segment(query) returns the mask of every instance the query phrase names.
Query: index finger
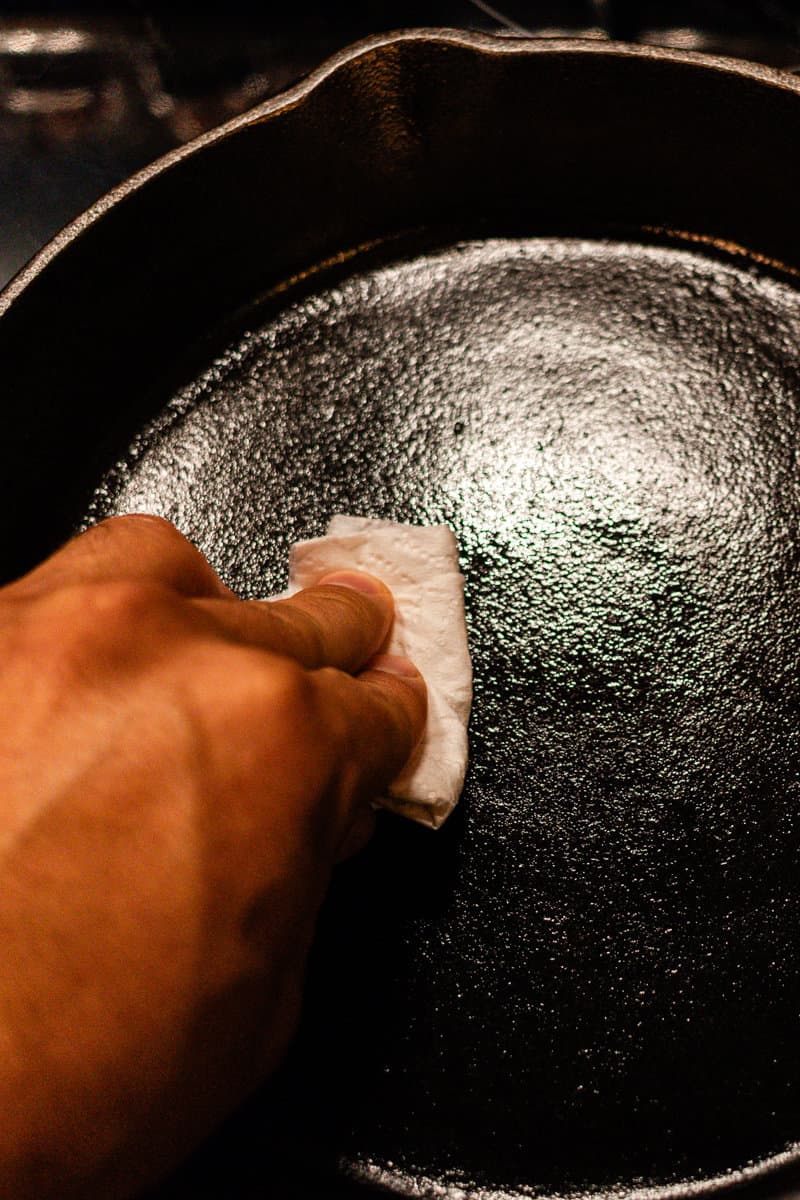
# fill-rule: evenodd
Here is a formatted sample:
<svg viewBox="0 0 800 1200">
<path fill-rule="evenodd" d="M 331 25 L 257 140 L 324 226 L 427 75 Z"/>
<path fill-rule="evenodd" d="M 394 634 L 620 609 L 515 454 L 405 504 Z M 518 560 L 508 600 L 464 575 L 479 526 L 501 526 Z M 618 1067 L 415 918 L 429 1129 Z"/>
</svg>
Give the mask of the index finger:
<svg viewBox="0 0 800 1200">
<path fill-rule="evenodd" d="M 313 673 L 314 682 L 321 705 L 336 733 L 334 741 L 337 748 L 339 791 L 346 810 L 357 814 L 359 805 L 384 793 L 406 764 L 423 736 L 427 715 L 427 688 L 422 675 L 409 661 L 395 656 L 377 655 L 356 678 L 335 670 L 324 670 Z"/>
<path fill-rule="evenodd" d="M 303 589 L 289 598 L 276 601 L 228 601 L 216 599 L 200 599 L 193 602 L 194 606 L 213 618 L 218 630 L 239 642 L 290 658 L 307 668 L 334 667 L 349 674 L 359 670 L 382 648 L 394 619 L 394 603 L 391 593 L 381 581 L 366 573 L 346 570 L 327 574 L 316 585 Z"/>
</svg>

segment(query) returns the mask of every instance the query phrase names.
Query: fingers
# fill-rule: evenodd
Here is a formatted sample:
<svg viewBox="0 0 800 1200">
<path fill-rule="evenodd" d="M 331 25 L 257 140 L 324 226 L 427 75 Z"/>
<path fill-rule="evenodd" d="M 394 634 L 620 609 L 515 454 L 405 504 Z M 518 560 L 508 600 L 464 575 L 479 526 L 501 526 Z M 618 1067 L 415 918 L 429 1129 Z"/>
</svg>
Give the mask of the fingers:
<svg viewBox="0 0 800 1200">
<path fill-rule="evenodd" d="M 27 592 L 67 584 L 142 580 L 162 584 L 187 597 L 207 596 L 233 598 L 233 593 L 224 585 L 200 551 L 169 522 L 162 518 L 145 514 L 109 518 L 74 538 L 13 587 Z"/>
<path fill-rule="evenodd" d="M 360 572 L 342 571 L 325 576 L 316 586 L 305 589 L 289 599 L 271 602 L 251 601 L 232 603 L 213 599 L 196 601 L 195 606 L 214 619 L 215 623 L 231 637 L 252 646 L 289 657 L 307 668 L 333 667 L 350 674 L 362 668 L 382 646 L 390 630 L 394 614 L 394 603 L 390 592 L 378 579 Z"/>
<path fill-rule="evenodd" d="M 402 770 L 423 735 L 427 713 L 427 689 L 422 676 L 408 660 L 382 655 L 372 660 L 367 669 L 355 678 L 336 671 L 319 671 L 315 677 L 321 708 L 337 732 L 336 740 L 340 761 L 340 791 L 347 804 L 353 805 L 353 817 L 357 816 L 359 803 L 383 793 Z"/>
</svg>

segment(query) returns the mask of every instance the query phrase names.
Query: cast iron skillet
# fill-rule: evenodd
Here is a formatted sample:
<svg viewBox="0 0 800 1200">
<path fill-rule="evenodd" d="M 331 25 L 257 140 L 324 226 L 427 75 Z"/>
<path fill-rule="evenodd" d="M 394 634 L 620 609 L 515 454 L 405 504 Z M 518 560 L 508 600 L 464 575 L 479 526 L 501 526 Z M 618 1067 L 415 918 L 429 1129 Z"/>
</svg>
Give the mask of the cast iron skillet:
<svg viewBox="0 0 800 1200">
<path fill-rule="evenodd" d="M 172 516 L 243 595 L 266 595 L 282 585 L 288 542 L 318 532 L 333 510 L 453 524 L 461 545 L 476 675 L 471 771 L 460 810 L 436 836 L 386 815 L 370 850 L 339 873 L 319 931 L 303 1027 L 285 1071 L 159 1192 L 159 1196 L 687 1196 L 730 1187 L 773 1194 L 795 1187 L 800 1159 L 800 712 L 799 531 L 800 271 L 800 89 L 791 79 L 754 66 L 687 54 L 584 42 L 530 42 L 445 32 L 378 37 L 340 55 L 299 87 L 144 171 L 63 233 L 13 283 L 0 301 L 5 433 L 0 449 L 3 575 L 13 577 L 85 520 L 129 508 Z"/>
</svg>

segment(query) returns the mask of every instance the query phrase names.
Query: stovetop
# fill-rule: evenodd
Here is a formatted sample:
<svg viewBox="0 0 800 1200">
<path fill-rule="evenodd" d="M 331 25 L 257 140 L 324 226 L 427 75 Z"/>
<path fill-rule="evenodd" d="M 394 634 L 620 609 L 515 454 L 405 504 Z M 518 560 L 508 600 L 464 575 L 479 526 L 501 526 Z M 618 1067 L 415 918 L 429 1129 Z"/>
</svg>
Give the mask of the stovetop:
<svg viewBox="0 0 800 1200">
<path fill-rule="evenodd" d="M 77 9 L 54 2 L 0 17 L 0 283 L 4 284 L 55 232 L 105 191 L 154 158 L 286 87 L 340 48 L 367 35 L 401 28 L 446 26 L 537 37 L 573 36 L 657 44 L 725 53 L 800 72 L 800 2 L 796 0 L 610 0 L 407 0 L 364 0 L 352 3 L 303 2 L 253 11 L 252 5 L 230 0 L 222 10 L 92 4 Z"/>
</svg>

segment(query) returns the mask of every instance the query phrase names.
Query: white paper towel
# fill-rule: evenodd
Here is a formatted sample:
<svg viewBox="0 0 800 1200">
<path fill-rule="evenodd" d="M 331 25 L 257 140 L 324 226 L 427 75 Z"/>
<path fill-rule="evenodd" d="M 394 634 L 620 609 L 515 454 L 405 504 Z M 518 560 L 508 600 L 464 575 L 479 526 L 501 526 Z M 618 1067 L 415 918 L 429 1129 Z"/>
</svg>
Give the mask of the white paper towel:
<svg viewBox="0 0 800 1200">
<path fill-rule="evenodd" d="M 423 741 L 412 761 L 380 804 L 435 829 L 439 827 L 457 804 L 463 785 L 467 762 L 467 728 L 472 696 L 472 674 L 464 615 L 463 578 L 459 570 L 457 542 L 451 530 L 443 525 L 424 527 L 339 515 L 332 517 L 323 538 L 296 543 L 291 550 L 289 595 L 318 581 L 324 575 L 338 569 L 363 570 L 378 577 L 393 592 L 396 609 L 395 623 L 385 652 L 410 658 L 420 670 L 428 686 L 428 721 Z"/>
</svg>

